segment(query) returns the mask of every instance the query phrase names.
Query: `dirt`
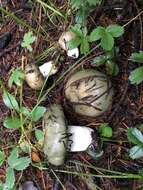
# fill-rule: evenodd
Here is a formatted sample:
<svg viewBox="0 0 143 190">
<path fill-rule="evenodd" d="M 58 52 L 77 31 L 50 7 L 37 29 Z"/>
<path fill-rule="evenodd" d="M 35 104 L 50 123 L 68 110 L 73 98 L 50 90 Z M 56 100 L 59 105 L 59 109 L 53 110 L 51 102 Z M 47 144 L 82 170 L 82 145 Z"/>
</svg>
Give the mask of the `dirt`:
<svg viewBox="0 0 143 190">
<path fill-rule="evenodd" d="M 63 106 L 69 124 L 84 125 L 94 128 L 96 132 L 100 123 L 107 122 L 112 126 L 114 133 L 111 141 L 102 141 L 97 133 L 95 144 L 99 144 L 105 153 L 96 161 L 86 153 L 76 153 L 67 155 L 67 160 L 62 169 L 70 168 L 72 164 L 75 172 L 96 172 L 91 169 L 78 167 L 68 161 L 75 160 L 87 164 L 91 163 L 96 166 L 110 170 L 137 174 L 143 165 L 143 159 L 131 160 L 128 156 L 128 150 L 132 145 L 128 143 L 126 133 L 127 128 L 134 127 L 138 124 L 143 123 L 143 84 L 136 86 L 130 84 L 128 77 L 131 71 L 139 65 L 129 60 L 131 53 L 143 50 L 143 14 L 134 19 L 143 9 L 143 5 L 142 1 L 133 0 L 119 1 L 108 0 L 92 11 L 88 19 L 88 25 L 89 31 L 99 25 L 106 26 L 117 23 L 121 25 L 125 25 L 125 32 L 123 36 L 117 40 L 116 44 L 119 48 L 119 53 L 115 60 L 119 67 L 119 74 L 115 77 L 111 78 L 115 91 L 114 99 L 112 109 L 102 117 L 94 118 L 80 117 L 73 113 L 70 106 L 67 103 L 64 97 L 63 90 L 64 84 L 68 77 L 77 69 L 81 67 L 86 68 L 94 68 L 91 64 L 93 58 L 102 53 L 102 49 L 98 49 L 93 52 L 75 67 L 69 70 L 66 75 L 50 92 L 42 104 L 48 107 L 49 104 L 55 102 L 61 102 Z M 69 15 L 66 21 L 60 17 L 56 16 L 51 21 L 42 8 L 34 1 L 31 6 L 26 0 L 1 0 L 0 5 L 8 11 L 12 12 L 19 18 L 26 22 L 29 26 L 24 26 L 24 21 L 21 25 L 13 16 L 6 16 L 0 11 L 0 36 L 7 32 L 11 34 L 11 37 L 4 47 L 0 48 L 0 77 L 5 85 L 12 94 L 15 90 L 15 86 L 9 89 L 7 83 L 12 70 L 21 66 L 21 57 L 25 56 L 28 61 L 34 60 L 39 64 L 43 63 L 60 54 L 59 73 L 50 78 L 50 81 L 47 85 L 47 89 L 56 80 L 68 69 L 73 65 L 75 61 L 67 57 L 65 53 L 58 49 L 46 54 L 44 58 L 39 61 L 39 55 L 58 40 L 59 36 L 64 30 L 68 29 L 71 24 L 74 24 L 74 15 Z M 21 183 L 26 180 L 32 180 L 39 189 L 58 190 L 59 186 L 52 173 L 51 167 L 47 170 L 41 170 L 35 167 L 31 166 L 22 173 L 17 171 L 16 177 Z M 126 189 L 139 190 L 143 189 L 143 182 L 139 180 L 131 179 L 94 178 L 94 182 L 103 190 L 122 190 Z M 0 145 L 8 156 L 9 150 L 10 143 L 17 144 L 19 136 L 17 131 L 11 131 L 3 127 L 3 119 L 11 113 L 4 104 L 2 98 L 2 92 L 0 89 Z M 78 189 L 88 189 L 84 179 L 70 174 L 61 174 L 57 173 L 67 190 Z M 39 32 L 37 41 L 33 46 L 33 52 L 32 57 L 20 46 L 24 33 L 28 31 L 30 26 Z M 23 95 L 23 101 L 24 105 L 30 108 L 36 104 L 38 92 L 31 90 L 24 82 Z M 62 12 L 69 10 L 69 5 L 67 0 L 55 0 L 51 2 Z M 0 180 L 4 181 L 6 164 L 0 168 Z M 41 162 L 45 162 L 43 153 L 37 149 Z M 41 121 L 33 127 L 41 129 Z M 47 13 L 52 16 L 52 10 Z M 34 139 L 31 140 L 34 145 Z"/>
</svg>

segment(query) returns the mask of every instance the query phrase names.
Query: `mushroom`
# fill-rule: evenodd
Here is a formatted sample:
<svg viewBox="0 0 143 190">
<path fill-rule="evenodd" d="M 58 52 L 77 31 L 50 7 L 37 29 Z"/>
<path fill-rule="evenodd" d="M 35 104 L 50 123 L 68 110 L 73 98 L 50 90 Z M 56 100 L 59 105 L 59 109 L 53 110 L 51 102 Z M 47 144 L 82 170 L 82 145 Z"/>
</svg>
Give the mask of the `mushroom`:
<svg viewBox="0 0 143 190">
<path fill-rule="evenodd" d="M 67 45 L 67 41 L 68 43 L 71 39 L 72 40 L 76 38 L 75 32 L 74 34 L 72 31 L 66 31 L 65 33 L 64 31 L 60 37 L 58 42 L 61 48 L 66 51 L 68 56 L 74 58 L 78 58 L 79 56 L 79 49 L 77 48 L 69 49 Z"/>
<path fill-rule="evenodd" d="M 25 71 L 25 79 L 27 83 L 32 89 L 39 90 L 41 89 L 44 83 L 44 78 L 42 74 L 40 72 L 39 68 L 34 64 L 28 64 L 27 66 L 26 64 Z"/>
<path fill-rule="evenodd" d="M 44 154 L 46 155 L 49 162 L 51 164 L 55 166 L 59 166 L 63 164 L 64 163 L 67 145 L 67 130 L 65 121 L 65 117 L 61 105 L 57 104 L 54 104 L 50 106 L 44 116 L 43 121 L 43 126 L 45 133 L 44 142 L 44 146 L 43 151 L 44 149 Z"/>
<path fill-rule="evenodd" d="M 54 65 L 53 61 L 49 61 L 38 67 L 38 66 L 34 64 L 30 64 L 26 65 L 25 70 L 25 78 L 27 83 L 31 88 L 36 90 L 40 90 L 44 84 L 45 78 L 50 76 L 54 74 L 58 71 L 57 67 Z"/>
<path fill-rule="evenodd" d="M 113 93 L 113 89 L 110 81 L 105 74 L 102 73 L 96 70 L 91 69 L 87 69 L 87 70 L 78 71 L 71 76 L 66 83 L 65 86 L 64 90 L 66 99 L 70 102 L 73 107 L 74 111 L 78 114 L 86 116 L 93 117 L 99 116 L 108 110 L 112 103 Z"/>
</svg>

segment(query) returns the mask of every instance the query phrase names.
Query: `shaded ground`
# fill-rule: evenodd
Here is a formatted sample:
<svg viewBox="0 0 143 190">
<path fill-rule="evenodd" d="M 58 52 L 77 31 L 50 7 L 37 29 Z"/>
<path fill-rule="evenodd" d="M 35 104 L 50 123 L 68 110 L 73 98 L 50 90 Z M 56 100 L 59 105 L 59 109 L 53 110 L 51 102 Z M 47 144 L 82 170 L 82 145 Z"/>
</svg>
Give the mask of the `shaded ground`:
<svg viewBox="0 0 143 190">
<path fill-rule="evenodd" d="M 64 105 L 65 113 L 68 119 L 69 124 L 76 124 L 87 125 L 94 128 L 102 122 L 109 122 L 114 131 L 114 135 L 111 141 L 104 141 L 103 146 L 104 154 L 99 160 L 95 161 L 90 156 L 85 153 L 69 154 L 67 159 L 80 161 L 83 163 L 92 163 L 96 166 L 107 169 L 117 171 L 133 173 L 138 173 L 139 169 L 142 169 L 143 163 L 142 159 L 134 161 L 128 158 L 128 150 L 131 146 L 127 141 L 126 132 L 125 132 L 128 127 L 134 127 L 135 125 L 143 123 L 143 85 L 136 86 L 130 85 L 128 78 L 131 71 L 136 68 L 136 64 L 130 61 L 129 58 L 132 52 L 136 52 L 143 49 L 143 29 L 142 25 L 143 15 L 139 16 L 134 21 L 130 22 L 134 17 L 140 13 L 143 8 L 141 1 L 134 0 L 122 1 L 112 1 L 108 0 L 99 7 L 94 10 L 88 20 L 89 29 L 94 28 L 98 25 L 106 26 L 110 24 L 117 23 L 123 25 L 128 23 L 125 27 L 125 34 L 117 41 L 117 45 L 120 51 L 116 61 L 119 65 L 120 71 L 118 76 L 112 78 L 113 85 L 115 90 L 115 94 L 113 106 L 111 110 L 104 117 L 97 119 L 82 118 L 72 114 L 71 111 L 67 105 L 62 91 L 64 83 L 69 75 L 75 70 L 82 65 L 85 69 L 91 67 L 90 64 L 93 58 L 103 52 L 100 49 L 96 50 L 89 56 L 82 60 L 77 67 L 73 67 L 59 83 L 55 88 L 51 90 L 43 104 L 46 106 L 52 102 L 60 102 Z M 21 55 L 26 56 L 28 61 L 30 60 L 29 54 L 22 49 L 20 45 L 24 34 L 28 30 L 30 26 L 39 33 L 37 42 L 34 46 L 33 57 L 39 64 L 51 59 L 51 57 L 55 58 L 60 52 L 59 73 L 51 78 L 51 82 L 59 77 L 69 68 L 73 65 L 75 61 L 67 58 L 65 54 L 58 49 L 55 55 L 54 50 L 45 55 L 43 59 L 39 57 L 47 48 L 52 46 L 58 39 L 61 33 L 74 23 L 74 15 L 71 15 L 65 20 L 49 11 L 47 16 L 40 5 L 34 2 L 31 7 L 26 0 L 16 1 L 4 1 L 0 1 L 1 5 L 9 11 L 13 12 L 20 18 L 30 25 L 25 27 L 14 19 L 1 13 L 0 24 L 0 36 L 6 32 L 10 32 L 12 35 L 10 42 L 5 48 L 0 51 L 0 75 L 6 87 L 12 69 L 16 68 L 21 65 Z M 101 189 L 108 190 L 121 190 L 125 189 L 140 190 L 143 188 L 143 182 L 131 179 L 115 179 L 99 178 L 94 180 Z M 14 131 L 11 132 L 3 127 L 3 119 L 10 113 L 3 103 L 2 98 L 0 98 L 0 144 L 8 155 L 8 147 L 13 141 L 16 145 L 19 134 Z M 47 171 L 37 169 L 31 166 L 23 173 L 21 181 L 28 180 L 33 180 L 39 187 L 39 189 L 51 189 L 54 182 L 47 174 Z M 81 178 L 66 174 L 62 180 L 66 188 L 70 190 L 75 189 L 87 189 L 85 181 Z M 23 93 L 24 103 L 27 107 L 31 107 L 36 104 L 37 92 L 32 91 L 25 83 Z M 56 0 L 52 2 L 62 12 L 67 12 L 69 5 L 67 1 L 61 0 L 62 1 Z M 5 168 L 0 168 L 0 179 L 3 179 L 5 174 Z M 41 161 L 44 161 L 44 157 L 40 151 L 39 153 Z M 76 172 L 84 169 L 75 167 Z M 36 127 L 41 128 L 41 121 Z M 17 179 L 20 178 L 20 174 L 17 174 Z M 64 169 L 68 167 L 68 162 Z M 15 90 L 13 86 L 12 93 Z M 0 96 L 2 93 L 0 90 Z"/>
</svg>

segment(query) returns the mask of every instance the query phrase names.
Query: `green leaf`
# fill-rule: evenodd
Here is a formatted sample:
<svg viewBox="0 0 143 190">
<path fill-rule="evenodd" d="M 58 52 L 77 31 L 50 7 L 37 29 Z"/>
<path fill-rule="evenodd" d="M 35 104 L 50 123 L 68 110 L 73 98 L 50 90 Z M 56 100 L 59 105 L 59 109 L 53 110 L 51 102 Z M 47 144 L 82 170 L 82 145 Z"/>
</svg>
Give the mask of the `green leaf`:
<svg viewBox="0 0 143 190">
<path fill-rule="evenodd" d="M 129 77 L 130 82 L 132 83 L 130 84 L 137 84 L 137 85 L 141 83 L 143 80 L 143 66 L 140 67 L 132 71 Z"/>
<path fill-rule="evenodd" d="M 3 190 L 9 190 L 13 188 L 14 186 L 15 180 L 15 176 L 13 168 L 8 167 L 6 170 L 6 182 L 5 182 Z"/>
<path fill-rule="evenodd" d="M 0 167 L 2 165 L 5 159 L 5 156 L 4 152 L 0 150 Z"/>
<path fill-rule="evenodd" d="M 68 47 L 68 49 L 73 49 L 79 46 L 81 42 L 81 39 L 80 38 L 76 38 L 74 39 L 73 39 L 69 41 L 66 43 Z"/>
<path fill-rule="evenodd" d="M 111 25 L 106 28 L 106 32 L 109 32 L 112 36 L 113 37 L 118 37 L 122 36 L 124 32 L 124 28 L 122 26 L 116 25 Z"/>
<path fill-rule="evenodd" d="M 89 8 L 87 6 L 85 10 L 83 7 L 77 11 L 75 19 L 76 23 L 83 25 L 87 25 L 85 24 L 86 22 L 86 20 L 88 16 L 89 12 Z"/>
<path fill-rule="evenodd" d="M 20 128 L 20 127 L 23 123 L 20 118 L 15 117 L 11 118 L 12 117 L 9 117 L 5 118 L 3 125 L 5 125 L 3 126 L 9 129 L 16 129 Z"/>
<path fill-rule="evenodd" d="M 102 0 L 87 0 L 87 1 L 91 7 L 93 4 L 95 6 L 101 4 Z"/>
<path fill-rule="evenodd" d="M 18 153 L 19 149 L 17 146 L 16 148 L 14 148 L 11 152 L 9 157 L 8 158 L 8 164 L 11 165 L 9 166 L 13 168 L 13 166 L 15 162 L 15 161 L 18 157 L 19 155 L 19 151 Z"/>
<path fill-rule="evenodd" d="M 21 145 L 19 145 L 22 151 L 26 153 L 30 153 L 31 151 L 31 147 L 29 143 L 29 141 L 28 143 L 25 139 L 24 141 L 19 144 Z"/>
<path fill-rule="evenodd" d="M 71 27 L 71 31 L 77 35 L 78 37 L 82 37 L 83 35 L 81 28 L 81 25 L 79 24 L 77 24 Z"/>
<path fill-rule="evenodd" d="M 83 54 L 86 55 L 89 51 L 90 50 L 89 45 L 88 39 L 85 37 L 83 38 L 82 39 L 80 47 L 80 51 L 82 55 Z"/>
<path fill-rule="evenodd" d="M 18 171 L 24 170 L 24 169 L 28 167 L 31 161 L 32 160 L 28 157 L 24 157 L 18 158 L 19 154 L 19 150 L 20 149 L 16 148 L 14 149 L 13 149 L 9 157 L 8 158 L 8 163 L 10 166 L 12 168 Z"/>
<path fill-rule="evenodd" d="M 108 138 L 112 137 L 112 132 L 113 134 L 112 129 L 107 123 L 102 123 L 104 124 L 100 125 L 99 130 L 101 136 L 103 137 L 107 137 Z"/>
<path fill-rule="evenodd" d="M 89 41 L 91 42 L 96 41 L 102 38 L 103 34 L 104 32 L 105 34 L 105 28 L 100 26 L 98 27 L 92 31 L 89 37 Z"/>
<path fill-rule="evenodd" d="M 93 62 L 92 63 L 93 66 L 93 63 L 96 67 L 100 66 L 104 64 L 105 64 L 106 60 L 107 62 L 107 57 L 105 55 L 101 55 L 99 56 L 94 58 Z"/>
<path fill-rule="evenodd" d="M 137 145 L 137 146 L 132 147 L 129 151 L 129 156 L 133 159 L 137 159 L 143 157 L 143 147 Z"/>
<path fill-rule="evenodd" d="M 23 84 L 24 76 L 25 76 L 24 73 L 21 69 L 18 69 L 14 70 L 10 77 L 8 83 L 8 87 L 9 85 L 10 89 L 14 82 L 17 86 L 21 86 Z"/>
<path fill-rule="evenodd" d="M 81 5 L 81 0 L 71 0 L 70 2 L 73 8 L 77 8 L 76 9 L 80 7 Z"/>
<path fill-rule="evenodd" d="M 31 159 L 28 157 L 21 157 L 23 158 L 19 158 L 15 160 L 15 164 L 13 166 L 14 169 L 18 171 L 21 171 L 27 168 L 31 162 Z"/>
<path fill-rule="evenodd" d="M 28 116 L 30 116 L 30 114 L 29 110 L 25 107 L 22 106 L 20 109 L 20 111 L 23 115 Z"/>
<path fill-rule="evenodd" d="M 112 61 L 107 61 L 106 64 L 106 68 L 107 74 L 115 76 L 119 73 L 119 68 L 117 64 L 116 64 Z"/>
<path fill-rule="evenodd" d="M 133 143 L 138 145 L 142 145 L 143 141 L 143 134 L 136 128 L 129 128 L 127 131 L 127 137 L 129 141 Z"/>
<path fill-rule="evenodd" d="M 105 50 L 109 51 L 113 48 L 114 44 L 114 39 L 111 34 L 110 34 L 106 32 L 102 33 L 101 43 L 101 47 Z"/>
<path fill-rule="evenodd" d="M 38 106 L 31 112 L 31 116 L 32 120 L 36 122 L 37 121 L 42 117 L 43 117 L 44 113 L 46 112 L 46 108 L 42 106 Z"/>
<path fill-rule="evenodd" d="M 19 111 L 19 106 L 17 101 L 14 96 L 10 94 L 5 90 L 4 91 L 3 96 L 3 100 L 5 104 L 8 108 L 13 109 Z"/>
<path fill-rule="evenodd" d="M 140 53 L 132 53 L 131 57 L 130 58 L 131 60 L 139 63 L 143 63 L 143 52 L 138 52 Z"/>
<path fill-rule="evenodd" d="M 44 139 L 44 132 L 42 130 L 36 129 L 35 132 L 35 134 L 37 141 L 43 141 Z"/>
<path fill-rule="evenodd" d="M 23 40 L 21 44 L 22 47 L 27 48 L 31 53 L 33 49 L 32 49 L 31 45 L 36 39 L 36 37 L 32 35 L 34 34 L 32 32 L 28 32 L 24 34 L 24 36 Z"/>
</svg>

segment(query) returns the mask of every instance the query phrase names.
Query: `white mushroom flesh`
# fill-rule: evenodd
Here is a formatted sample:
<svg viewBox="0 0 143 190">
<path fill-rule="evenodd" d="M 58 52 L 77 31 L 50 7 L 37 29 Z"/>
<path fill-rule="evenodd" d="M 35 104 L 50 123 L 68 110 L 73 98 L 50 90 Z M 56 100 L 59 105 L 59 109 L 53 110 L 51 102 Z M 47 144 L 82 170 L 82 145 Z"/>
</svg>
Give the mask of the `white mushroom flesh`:
<svg viewBox="0 0 143 190">
<path fill-rule="evenodd" d="M 53 61 L 50 61 L 43 64 L 44 65 L 39 66 L 39 69 L 42 74 L 45 78 L 54 74 L 58 71 L 57 67 L 53 64 Z"/>
<path fill-rule="evenodd" d="M 92 142 L 92 133 L 95 131 L 92 129 L 87 127 L 81 126 L 68 126 L 68 133 L 72 135 L 69 137 L 68 144 L 68 148 L 70 152 L 74 152 L 85 151 L 89 146 Z"/>
</svg>

